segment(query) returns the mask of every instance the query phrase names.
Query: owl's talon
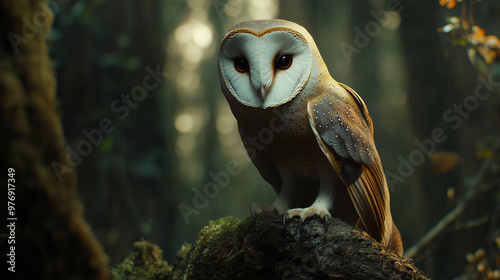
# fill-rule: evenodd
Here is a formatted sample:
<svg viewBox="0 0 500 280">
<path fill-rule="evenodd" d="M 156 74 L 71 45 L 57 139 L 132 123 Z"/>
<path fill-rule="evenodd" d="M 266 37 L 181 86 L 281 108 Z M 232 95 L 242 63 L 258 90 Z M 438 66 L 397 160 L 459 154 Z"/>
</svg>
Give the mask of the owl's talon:
<svg viewBox="0 0 500 280">
<path fill-rule="evenodd" d="M 251 217 L 254 222 L 256 221 L 256 219 L 254 211 L 254 207 L 252 206 L 251 205 L 250 211 Z"/>
<path fill-rule="evenodd" d="M 262 213 L 267 212 L 273 212 L 278 210 L 273 206 L 269 206 L 263 205 L 259 203 L 252 203 L 250 210 L 250 212 L 251 216 L 254 221 L 256 220 L 256 216 Z"/>
<path fill-rule="evenodd" d="M 288 229 L 286 223 L 286 219 L 288 215 L 288 213 L 285 213 L 283 217 L 283 224 L 284 228 L 288 231 Z"/>
</svg>

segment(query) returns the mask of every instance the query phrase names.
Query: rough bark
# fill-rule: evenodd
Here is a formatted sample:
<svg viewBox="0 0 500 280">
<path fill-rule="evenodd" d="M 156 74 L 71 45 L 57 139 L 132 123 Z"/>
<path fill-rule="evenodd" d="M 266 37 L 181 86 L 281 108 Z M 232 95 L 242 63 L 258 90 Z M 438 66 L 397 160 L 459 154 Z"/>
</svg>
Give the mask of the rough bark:
<svg viewBox="0 0 500 280">
<path fill-rule="evenodd" d="M 15 219 L 7 222 L 15 225 L 9 232 L 9 242 L 0 241 L 2 256 L 14 252 L 15 256 L 8 257 L 15 272 L 7 271 L 6 262 L 2 262 L 3 275 L 8 272 L 8 279 L 108 279 L 109 271 L 107 258 L 83 217 L 83 208 L 75 189 L 76 179 L 74 172 L 70 173 L 61 180 L 56 175 L 53 164 L 64 162 L 67 155 L 60 119 L 57 113 L 56 89 L 54 72 L 48 55 L 46 42 L 52 18 L 44 0 L 30 1 L 1 0 L 0 5 L 0 172 L 5 191 L 1 195 L 3 211 L 7 210 L 7 199 L 13 203 L 8 215 Z M 6 196 L 8 178 L 12 179 L 9 186 L 13 192 Z M 7 178 L 8 170 L 13 170 L 12 175 Z"/>
<path fill-rule="evenodd" d="M 337 219 L 329 220 L 326 228 L 323 219 L 314 218 L 305 222 L 299 231 L 298 219 L 289 220 L 285 229 L 281 216 L 273 213 L 265 213 L 258 216 L 255 221 L 249 218 L 240 222 L 230 217 L 217 220 L 201 230 L 197 242 L 190 247 L 183 248 L 178 255 L 178 261 L 174 267 L 174 279 L 429 279 L 414 266 L 411 260 L 404 259 L 381 245 L 364 232 Z"/>
</svg>

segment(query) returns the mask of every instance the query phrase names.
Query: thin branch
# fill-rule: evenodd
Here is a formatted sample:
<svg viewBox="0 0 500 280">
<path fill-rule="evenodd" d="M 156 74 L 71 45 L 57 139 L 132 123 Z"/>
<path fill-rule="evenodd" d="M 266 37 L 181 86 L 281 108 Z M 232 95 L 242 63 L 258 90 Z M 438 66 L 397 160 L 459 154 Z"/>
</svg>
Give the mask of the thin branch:
<svg viewBox="0 0 500 280">
<path fill-rule="evenodd" d="M 476 0 L 470 0 L 469 11 L 469 21 L 471 26 L 475 25 L 474 24 L 474 15 L 473 11 L 474 1 Z"/>
<path fill-rule="evenodd" d="M 462 8 L 461 21 L 463 27 L 466 32 L 468 32 L 470 31 L 470 27 L 469 22 L 467 16 L 467 2 L 463 2 Z"/>
<path fill-rule="evenodd" d="M 481 218 L 468 221 L 464 223 L 457 223 L 457 225 L 451 230 L 456 231 L 460 231 L 469 229 L 482 226 L 488 224 L 490 220 L 490 219 L 489 215 L 486 215 L 482 217 Z"/>
<path fill-rule="evenodd" d="M 432 228 L 415 244 L 409 249 L 404 253 L 404 257 L 409 258 L 413 257 L 419 253 L 423 248 L 427 247 L 429 243 L 433 240 L 446 228 L 462 214 L 467 204 L 478 194 L 488 188 L 480 188 L 483 182 L 488 171 L 489 171 L 494 160 L 488 157 L 484 162 L 479 172 L 473 185 L 464 195 L 461 201 L 458 202 L 456 207 L 452 210 L 445 216 Z M 494 146 L 493 151 L 498 151 L 500 148 L 500 139 L 498 139 Z"/>
</svg>

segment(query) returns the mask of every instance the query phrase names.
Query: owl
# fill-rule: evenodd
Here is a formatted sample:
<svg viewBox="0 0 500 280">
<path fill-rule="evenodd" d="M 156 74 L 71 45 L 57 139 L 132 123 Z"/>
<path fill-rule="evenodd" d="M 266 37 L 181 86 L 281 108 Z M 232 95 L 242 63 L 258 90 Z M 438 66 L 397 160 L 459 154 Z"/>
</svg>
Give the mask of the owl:
<svg viewBox="0 0 500 280">
<path fill-rule="evenodd" d="M 357 225 L 382 244 L 402 255 L 403 249 L 400 234 L 392 219 L 388 186 L 374 142 L 372 120 L 362 99 L 354 90 L 332 78 L 311 35 L 301 26 L 290 21 L 274 19 L 242 22 L 231 28 L 225 35 L 220 44 L 218 56 L 218 71 L 222 90 L 237 121 L 239 132 L 249 156 L 261 175 L 273 188 L 278 197 L 270 207 L 255 202 L 251 207 L 252 215 L 273 210 L 288 219 L 298 216 L 301 222 L 313 216 L 318 216 L 327 220 L 332 215 L 350 224 Z"/>
</svg>

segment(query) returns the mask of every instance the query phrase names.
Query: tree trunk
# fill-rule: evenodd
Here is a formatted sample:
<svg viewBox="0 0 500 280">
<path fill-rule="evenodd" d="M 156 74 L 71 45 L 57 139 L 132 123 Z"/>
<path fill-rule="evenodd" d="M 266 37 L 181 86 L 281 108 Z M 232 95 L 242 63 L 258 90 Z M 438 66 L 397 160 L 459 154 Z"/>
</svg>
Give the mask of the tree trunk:
<svg viewBox="0 0 500 280">
<path fill-rule="evenodd" d="M 83 217 L 83 208 L 75 190 L 76 176 L 74 172 L 70 172 L 63 178 L 57 175 L 68 155 L 64 147 L 66 143 L 57 110 L 58 105 L 55 98 L 56 84 L 51 62 L 48 55 L 46 40 L 49 33 L 52 15 L 46 6 L 46 1 L 21 1 L 1 0 L 0 5 L 0 26 L 1 30 L 0 59 L 0 120 L 1 124 L 0 143 L 0 169 L 4 192 L 1 196 L 3 211 L 8 210 L 8 218 L 2 222 L 9 225 L 8 240 L 1 240 L 1 254 L 8 257 L 7 268 L 4 260 L 2 267 L 4 275 L 9 274 L 9 279 L 109 279 L 108 259 Z"/>
<path fill-rule="evenodd" d="M 217 220 L 201 230 L 197 242 L 190 248 L 184 248 L 178 255 L 178 262 L 174 267 L 174 279 L 427 279 L 424 274 L 415 267 L 410 260 L 400 257 L 394 252 L 385 248 L 364 232 L 337 219 L 329 220 L 327 227 L 324 220 L 317 218 L 308 220 L 299 228 L 298 219 L 289 220 L 284 227 L 282 217 L 274 213 L 265 213 L 258 216 L 255 221 L 249 218 L 240 222 L 231 217 Z"/>
</svg>

